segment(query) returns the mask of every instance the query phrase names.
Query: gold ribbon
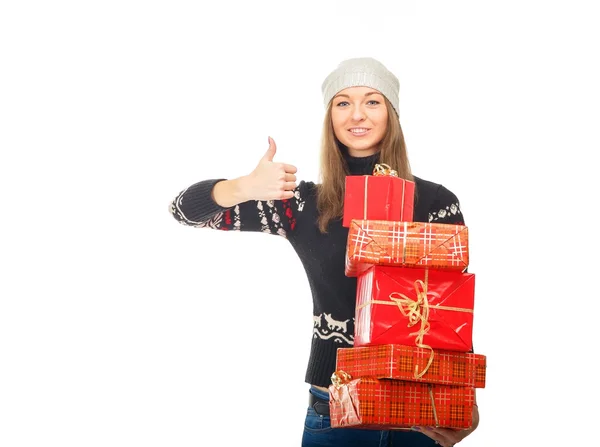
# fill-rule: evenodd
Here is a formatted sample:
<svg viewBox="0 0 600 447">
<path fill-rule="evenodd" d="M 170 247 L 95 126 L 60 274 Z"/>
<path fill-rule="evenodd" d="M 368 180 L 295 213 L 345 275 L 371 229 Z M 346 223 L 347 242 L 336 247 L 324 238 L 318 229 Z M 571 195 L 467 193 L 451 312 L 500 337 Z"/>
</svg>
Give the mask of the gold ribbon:
<svg viewBox="0 0 600 447">
<path fill-rule="evenodd" d="M 351 376 L 347 373 L 346 372 L 341 370 L 337 370 L 332 374 L 331 379 L 332 384 L 337 388 L 338 388 L 344 384 L 351 380 Z"/>
<path fill-rule="evenodd" d="M 433 349 L 430 346 L 423 343 L 423 338 L 430 329 L 429 316 L 429 305 L 427 297 L 428 269 L 425 269 L 425 281 L 417 280 L 414 283 L 417 299 L 413 300 L 403 294 L 396 292 L 390 293 L 389 298 L 394 301 L 403 315 L 408 318 L 408 327 L 411 327 L 420 322 L 421 324 L 418 331 L 409 334 L 409 336 L 416 336 L 414 344 L 418 347 L 428 349 L 430 354 L 427 364 L 421 373 L 418 372 L 419 366 L 415 365 L 414 378 L 419 379 L 426 373 L 433 361 L 434 355 Z"/>
<path fill-rule="evenodd" d="M 429 359 L 423 371 L 418 372 L 419 366 L 415 364 L 415 370 L 414 377 L 419 380 L 427 371 L 433 362 L 434 356 L 434 352 L 430 345 L 423 344 L 423 339 L 430 329 L 429 316 L 430 309 L 456 311 L 473 313 L 472 309 L 436 305 L 430 306 L 427 298 L 428 276 L 428 269 L 425 269 L 425 280 L 415 280 L 414 285 L 417 299 L 413 300 L 407 296 L 398 292 L 393 292 L 389 295 L 390 301 L 374 300 L 364 303 L 357 308 L 359 309 L 370 304 L 396 305 L 404 316 L 408 318 L 408 323 L 407 327 L 411 327 L 420 322 L 420 327 L 418 331 L 409 334 L 409 336 L 415 336 L 415 345 L 430 351 Z"/>
<path fill-rule="evenodd" d="M 431 384 L 428 384 L 428 386 L 429 396 L 431 401 L 433 413 L 436 428 L 438 425 L 439 427 L 439 422 L 437 414 L 435 402 L 433 392 L 433 388 Z"/>
<path fill-rule="evenodd" d="M 392 169 L 389 165 L 382 163 L 380 163 L 375 165 L 373 172 L 374 177 L 375 176 L 383 176 L 388 175 L 398 177 L 398 175 L 397 171 Z"/>
<path fill-rule="evenodd" d="M 367 218 L 367 214 L 368 194 L 368 177 L 370 176 L 365 176 L 364 196 L 364 203 L 363 216 L 363 220 L 366 220 Z"/>
</svg>

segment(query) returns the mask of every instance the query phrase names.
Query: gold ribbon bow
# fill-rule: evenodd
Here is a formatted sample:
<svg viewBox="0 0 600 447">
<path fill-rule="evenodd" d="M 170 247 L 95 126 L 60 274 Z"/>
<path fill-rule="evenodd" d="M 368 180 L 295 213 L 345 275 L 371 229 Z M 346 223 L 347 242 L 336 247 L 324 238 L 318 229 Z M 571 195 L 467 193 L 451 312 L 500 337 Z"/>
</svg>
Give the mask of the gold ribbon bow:
<svg viewBox="0 0 600 447">
<path fill-rule="evenodd" d="M 427 364 L 423 370 L 419 374 L 418 370 L 419 366 L 415 364 L 415 371 L 414 376 L 417 380 L 424 375 L 432 364 L 434 357 L 434 352 L 430 345 L 423 344 L 423 338 L 430 329 L 429 316 L 429 305 L 427 297 L 427 291 L 428 271 L 426 268 L 425 273 L 425 281 L 418 280 L 414 283 L 417 299 L 413 300 L 403 294 L 396 292 L 390 293 L 389 298 L 395 302 L 403 315 L 408 318 L 408 327 L 411 327 L 420 322 L 421 324 L 419 330 L 408 335 L 411 336 L 416 335 L 415 342 L 417 347 L 428 349 L 431 353 Z"/>
<path fill-rule="evenodd" d="M 392 169 L 389 165 L 382 163 L 380 163 L 375 165 L 373 172 L 374 177 L 375 176 L 384 176 L 386 175 L 398 177 L 398 175 L 397 171 Z"/>
<path fill-rule="evenodd" d="M 351 380 L 351 376 L 349 374 L 342 370 L 337 370 L 332 374 L 331 379 L 332 384 L 337 388 L 338 388 L 344 384 Z"/>
</svg>

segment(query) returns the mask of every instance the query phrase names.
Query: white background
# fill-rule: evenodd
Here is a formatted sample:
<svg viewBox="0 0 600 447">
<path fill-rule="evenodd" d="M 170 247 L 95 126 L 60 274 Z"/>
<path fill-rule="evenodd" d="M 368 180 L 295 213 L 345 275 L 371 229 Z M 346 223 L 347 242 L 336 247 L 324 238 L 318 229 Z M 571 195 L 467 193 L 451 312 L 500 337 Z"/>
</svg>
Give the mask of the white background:
<svg viewBox="0 0 600 447">
<path fill-rule="evenodd" d="M 316 180 L 323 107 L 320 90 L 322 80 L 345 57 L 376 56 L 401 78 L 400 113 L 414 174 L 447 186 L 459 197 L 471 234 L 471 271 L 477 275 L 474 339 L 476 352 L 488 355 L 487 388 L 478 391 L 481 425 L 461 446 L 594 445 L 598 395 L 594 362 L 599 292 L 594 282 L 598 262 L 596 169 L 590 158 L 599 148 L 598 19 L 589 2 L 391 2 L 330 1 L 318 6 L 280 2 L 230 2 L 201 6 L 201 2 L 121 1 L 94 2 L 4 2 L 0 8 L 0 193 L 2 198 L 0 309 L 0 446 L 166 446 L 237 445 L 245 439 L 257 446 L 299 446 L 308 393 L 304 375 L 312 333 L 311 293 L 299 260 L 285 239 L 259 234 L 237 234 L 181 227 L 167 213 L 168 202 L 184 187 L 203 179 L 248 174 L 266 150 L 268 134 L 278 142 L 277 160 L 297 165 L 299 179 Z"/>
</svg>

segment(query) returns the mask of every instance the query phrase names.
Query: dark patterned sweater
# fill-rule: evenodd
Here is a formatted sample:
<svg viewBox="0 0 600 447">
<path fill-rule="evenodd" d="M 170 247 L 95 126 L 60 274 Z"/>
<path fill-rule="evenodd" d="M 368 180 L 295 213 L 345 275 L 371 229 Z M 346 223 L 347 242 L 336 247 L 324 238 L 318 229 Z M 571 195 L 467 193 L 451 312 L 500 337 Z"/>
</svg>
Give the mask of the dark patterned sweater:
<svg viewBox="0 0 600 447">
<path fill-rule="evenodd" d="M 357 278 L 346 277 L 344 271 L 348 228 L 342 227 L 341 219 L 332 220 L 327 229 L 328 233 L 321 234 L 317 225 L 316 186 L 313 182 L 299 181 L 293 200 L 248 201 L 229 208 L 224 208 L 215 203 L 211 196 L 214 185 L 224 179 L 202 180 L 182 191 L 173 201 L 170 208 L 172 215 L 181 223 L 189 226 L 214 229 L 263 232 L 281 236 L 288 240 L 298 255 L 306 272 L 313 300 L 313 315 L 314 325 L 312 342 L 305 379 L 310 384 L 326 387 L 331 384 L 330 378 L 335 369 L 336 352 L 338 347 L 349 347 L 353 345 Z M 414 212 L 414 221 L 463 224 L 464 222 L 457 197 L 444 186 L 415 177 L 416 190 Z M 366 157 L 351 157 L 346 153 L 345 157 L 350 175 L 361 175 L 372 174 L 374 166 L 378 159 L 378 154 Z"/>
</svg>

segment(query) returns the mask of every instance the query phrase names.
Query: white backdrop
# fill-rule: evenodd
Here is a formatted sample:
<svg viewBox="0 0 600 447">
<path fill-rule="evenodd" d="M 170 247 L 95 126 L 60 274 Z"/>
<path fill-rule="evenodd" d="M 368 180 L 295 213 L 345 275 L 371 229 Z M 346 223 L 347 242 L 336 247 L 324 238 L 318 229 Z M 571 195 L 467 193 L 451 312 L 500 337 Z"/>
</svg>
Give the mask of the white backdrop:
<svg viewBox="0 0 600 447">
<path fill-rule="evenodd" d="M 279 144 L 276 159 L 297 165 L 299 179 L 316 180 L 322 116 L 321 81 L 343 58 L 375 56 L 397 74 L 401 83 L 400 114 L 414 173 L 446 186 L 458 195 L 471 233 L 471 271 L 477 275 L 474 341 L 477 352 L 488 356 L 487 388 L 478 391 L 482 424 L 461 446 L 593 445 L 599 395 L 593 372 L 599 293 L 593 281 L 598 258 L 595 168 L 589 157 L 600 148 L 597 134 L 599 114 L 598 26 L 589 2 L 381 2 L 333 1 L 317 6 L 260 1 L 202 5 L 198 1 L 4 2 L 0 8 L 0 193 L 2 197 L 0 343 L 0 446 L 160 446 L 235 445 L 247 439 L 260 446 L 299 446 L 307 400 L 304 375 L 312 333 L 311 294 L 300 262 L 285 239 L 259 234 L 235 234 L 178 226 L 167 212 L 169 202 L 181 189 L 202 179 L 249 174 L 266 149 L 269 134 Z"/>
</svg>

